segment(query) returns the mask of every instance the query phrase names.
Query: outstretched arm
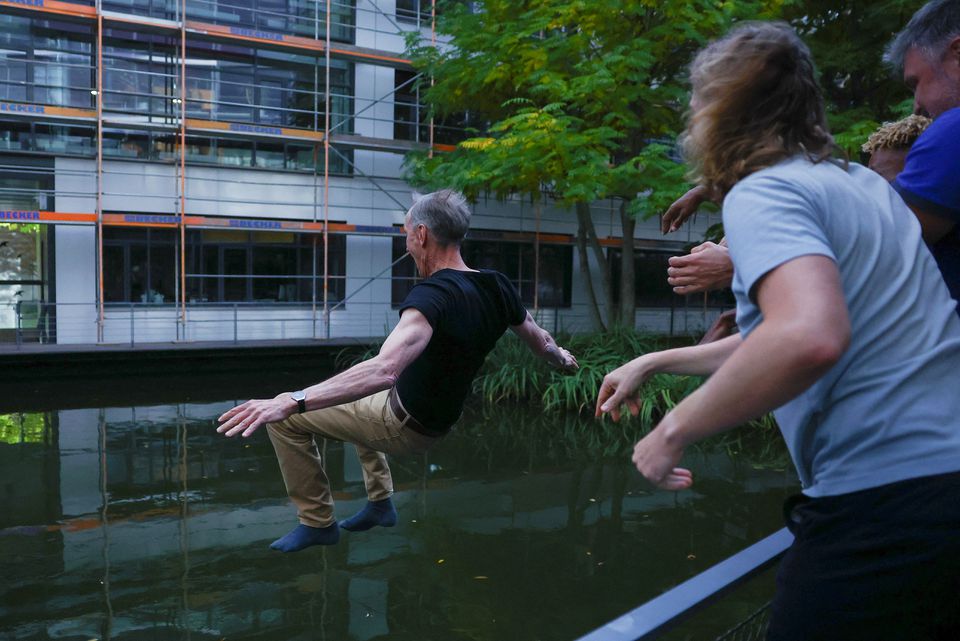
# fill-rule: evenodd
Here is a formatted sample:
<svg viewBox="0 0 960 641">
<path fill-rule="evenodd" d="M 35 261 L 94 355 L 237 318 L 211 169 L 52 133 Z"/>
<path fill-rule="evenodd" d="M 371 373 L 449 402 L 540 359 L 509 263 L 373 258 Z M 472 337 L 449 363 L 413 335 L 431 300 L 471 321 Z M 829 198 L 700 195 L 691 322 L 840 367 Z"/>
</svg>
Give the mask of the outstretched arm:
<svg viewBox="0 0 960 641">
<path fill-rule="evenodd" d="M 529 348 L 532 352 L 548 363 L 564 371 L 571 372 L 576 370 L 579 366 L 574 356 L 565 349 L 557 345 L 550 333 L 538 325 L 528 311 L 523 323 L 509 327 Z"/>
<path fill-rule="evenodd" d="M 678 348 L 645 354 L 612 371 L 605 376 L 599 392 L 595 412 L 597 418 L 608 412 L 614 420 L 618 421 L 621 415 L 621 406 L 625 404 L 635 417 L 639 412 L 639 387 L 657 373 L 703 376 L 709 375 L 716 371 L 737 348 L 741 342 L 740 335 L 733 335 L 726 338 L 712 342 L 689 347 Z"/>
<path fill-rule="evenodd" d="M 305 402 L 308 410 L 315 410 L 350 402 L 389 388 L 393 387 L 402 371 L 422 353 L 432 336 L 433 329 L 421 312 L 411 308 L 404 311 L 398 324 L 387 338 L 377 355 L 352 367 L 329 379 L 305 389 L 306 397 Z M 224 413 L 218 420 L 221 424 L 216 430 L 231 438 L 240 432 L 246 438 L 265 423 L 283 420 L 297 411 L 297 404 L 287 391 L 271 399 L 250 400 Z"/>
<path fill-rule="evenodd" d="M 687 445 L 726 430 L 781 406 L 808 388 L 839 361 L 849 345 L 850 324 L 837 266 L 830 257 L 809 255 L 794 259 L 772 270 L 756 287 L 757 301 L 764 318 L 762 322 L 706 383 L 675 407 L 634 449 L 633 462 L 647 479 L 665 489 L 684 489 L 693 481 L 689 471 L 676 467 Z"/>
</svg>

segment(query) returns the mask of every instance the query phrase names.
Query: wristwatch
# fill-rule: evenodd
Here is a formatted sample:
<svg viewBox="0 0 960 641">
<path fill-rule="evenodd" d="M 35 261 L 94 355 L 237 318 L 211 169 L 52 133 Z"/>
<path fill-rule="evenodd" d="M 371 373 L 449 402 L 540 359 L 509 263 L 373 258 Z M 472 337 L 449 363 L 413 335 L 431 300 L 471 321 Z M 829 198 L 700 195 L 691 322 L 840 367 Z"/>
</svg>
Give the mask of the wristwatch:
<svg viewBox="0 0 960 641">
<path fill-rule="evenodd" d="M 291 398 L 297 402 L 298 406 L 298 413 L 302 414 L 307 411 L 305 400 L 306 396 L 305 391 L 299 390 L 290 393 Z"/>
</svg>

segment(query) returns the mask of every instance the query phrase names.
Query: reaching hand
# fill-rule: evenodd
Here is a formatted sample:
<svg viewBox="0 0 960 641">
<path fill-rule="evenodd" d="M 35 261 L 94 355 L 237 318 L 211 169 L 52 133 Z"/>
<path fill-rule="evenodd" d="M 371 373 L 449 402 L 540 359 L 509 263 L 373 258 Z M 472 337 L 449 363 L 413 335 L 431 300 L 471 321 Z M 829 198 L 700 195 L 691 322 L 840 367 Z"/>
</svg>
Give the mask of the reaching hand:
<svg viewBox="0 0 960 641">
<path fill-rule="evenodd" d="M 711 242 L 706 242 L 693 248 L 688 255 L 671 257 L 668 262 L 668 283 L 672 286 L 675 293 L 683 295 L 728 287 L 731 283 L 733 275 L 733 267 L 727 247 Z"/>
<path fill-rule="evenodd" d="M 640 410 L 639 388 L 652 374 L 647 367 L 642 356 L 612 371 L 606 375 L 599 390 L 595 413 L 596 418 L 608 412 L 615 422 L 620 420 L 621 413 L 621 405 L 626 404 L 631 414 L 637 416 Z"/>
<path fill-rule="evenodd" d="M 558 368 L 565 373 L 573 373 L 579 369 L 579 365 L 575 357 L 566 349 L 558 346 L 558 351 L 559 361 Z"/>
<path fill-rule="evenodd" d="M 697 211 L 700 206 L 707 198 L 707 194 L 706 189 L 702 186 L 697 186 L 688 191 L 671 205 L 663 215 L 661 221 L 661 229 L 664 234 L 671 232 L 677 231 L 686 220 Z"/>
<path fill-rule="evenodd" d="M 692 473 L 688 470 L 677 466 L 683 455 L 683 448 L 670 443 L 666 435 L 667 428 L 663 425 L 671 419 L 668 414 L 661 423 L 635 445 L 632 460 L 641 474 L 648 480 L 661 489 L 676 490 L 688 489 L 693 483 Z"/>
<path fill-rule="evenodd" d="M 241 432 L 243 437 L 247 437 L 254 433 L 261 425 L 286 419 L 294 412 L 297 406 L 288 393 L 283 393 L 272 399 L 264 399 L 250 400 L 226 412 L 217 419 L 221 424 L 216 431 L 230 438 Z"/>
<path fill-rule="evenodd" d="M 698 344 L 702 345 L 720 340 L 735 333 L 737 329 L 736 318 L 736 308 L 721 313 L 699 341 Z"/>
</svg>

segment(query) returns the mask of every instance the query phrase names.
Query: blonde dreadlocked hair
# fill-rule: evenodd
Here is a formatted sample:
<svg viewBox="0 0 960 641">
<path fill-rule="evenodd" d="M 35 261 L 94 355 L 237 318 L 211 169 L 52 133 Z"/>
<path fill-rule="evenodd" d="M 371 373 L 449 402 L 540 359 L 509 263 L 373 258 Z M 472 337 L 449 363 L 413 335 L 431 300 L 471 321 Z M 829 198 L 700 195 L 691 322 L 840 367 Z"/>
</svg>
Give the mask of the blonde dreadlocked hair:
<svg viewBox="0 0 960 641">
<path fill-rule="evenodd" d="M 873 133 L 861 147 L 862 151 L 868 154 L 872 154 L 879 150 L 886 149 L 908 149 L 931 123 L 932 119 L 918 115 L 911 115 L 898 121 L 885 123 Z"/>
</svg>

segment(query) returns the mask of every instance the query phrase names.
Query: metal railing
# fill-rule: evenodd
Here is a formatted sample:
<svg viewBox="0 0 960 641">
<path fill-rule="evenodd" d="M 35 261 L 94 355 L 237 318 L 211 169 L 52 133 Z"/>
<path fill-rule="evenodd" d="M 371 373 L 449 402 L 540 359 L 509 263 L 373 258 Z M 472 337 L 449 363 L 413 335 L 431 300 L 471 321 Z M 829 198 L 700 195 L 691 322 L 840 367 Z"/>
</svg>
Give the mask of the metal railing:
<svg viewBox="0 0 960 641">
<path fill-rule="evenodd" d="M 794 536 L 784 528 L 769 536 L 659 596 L 582 637 L 578 641 L 650 641 L 657 638 L 672 627 L 687 619 L 699 609 L 769 567 L 780 559 L 792 542 Z M 762 638 L 766 628 L 769 608 L 766 604 L 745 620 L 719 637 L 717 641 L 743 641 Z"/>
</svg>

